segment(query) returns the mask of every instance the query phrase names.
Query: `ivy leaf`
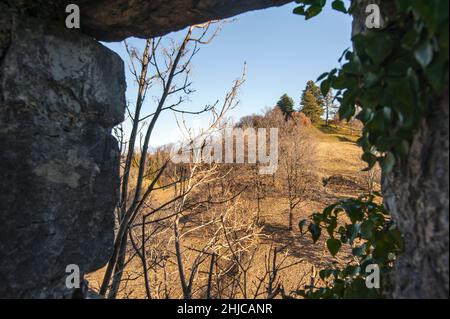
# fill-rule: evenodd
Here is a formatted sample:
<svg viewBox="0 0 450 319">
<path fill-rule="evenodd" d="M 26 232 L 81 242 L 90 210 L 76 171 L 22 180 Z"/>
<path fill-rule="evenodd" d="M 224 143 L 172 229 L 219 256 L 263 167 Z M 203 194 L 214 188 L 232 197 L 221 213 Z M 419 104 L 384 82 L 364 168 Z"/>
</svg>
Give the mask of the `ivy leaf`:
<svg viewBox="0 0 450 319">
<path fill-rule="evenodd" d="M 347 226 L 347 236 L 350 243 L 353 243 L 354 241 L 358 236 L 360 232 L 360 223 L 353 222 L 353 224 Z"/>
<path fill-rule="evenodd" d="M 306 14 L 305 7 L 303 6 L 298 6 L 300 7 L 296 7 L 293 11 L 294 15 L 295 14 L 304 16 Z"/>
<path fill-rule="evenodd" d="M 376 289 L 368 289 L 366 285 L 365 280 L 361 278 L 356 278 L 346 290 L 344 293 L 344 297 L 342 298 L 349 299 L 375 299 L 380 298 L 378 297 Z"/>
<path fill-rule="evenodd" d="M 367 125 L 367 127 L 371 130 L 372 134 L 372 136 L 375 136 L 374 132 L 375 133 L 381 133 L 383 134 L 387 131 L 386 124 L 387 126 L 384 108 L 382 109 L 377 110 L 372 119 Z"/>
<path fill-rule="evenodd" d="M 375 226 L 373 222 L 369 220 L 365 221 L 361 224 L 361 235 L 363 239 L 371 239 L 373 235 L 373 231 Z"/>
<path fill-rule="evenodd" d="M 382 159 L 380 164 L 384 173 L 387 174 L 391 173 L 396 163 L 396 160 L 394 155 L 390 152 L 388 152 L 383 159 Z"/>
<path fill-rule="evenodd" d="M 420 39 L 420 35 L 416 32 L 417 31 L 413 29 L 411 30 L 405 34 L 402 40 L 402 46 L 407 49 L 410 50 L 412 50 L 416 45 Z M 407 0 L 409 1 L 411 0 Z"/>
<path fill-rule="evenodd" d="M 389 151 L 389 150 L 393 149 L 402 142 L 401 138 L 393 136 L 380 136 L 378 139 L 377 143 L 377 147 L 378 151 L 383 152 Z"/>
<path fill-rule="evenodd" d="M 320 279 L 325 280 L 333 274 L 333 271 L 330 269 L 324 269 L 319 272 Z"/>
<path fill-rule="evenodd" d="M 308 231 L 311 233 L 313 241 L 314 241 L 315 244 L 319 239 L 321 235 L 321 231 L 322 231 L 320 227 L 315 224 L 310 224 L 308 228 Z"/>
<path fill-rule="evenodd" d="M 330 80 L 329 79 L 322 81 L 320 87 L 322 95 L 325 96 L 329 93 L 331 86 Z"/>
<path fill-rule="evenodd" d="M 383 262 L 389 259 L 388 254 L 389 256 L 391 245 L 388 241 L 387 241 L 383 239 L 378 241 L 374 244 L 375 247 L 373 251 L 373 257 L 377 260 Z"/>
<path fill-rule="evenodd" d="M 334 0 L 332 4 L 332 7 L 333 9 L 341 12 L 347 14 L 348 12 L 345 6 L 343 1 L 341 0 Z"/>
<path fill-rule="evenodd" d="M 377 157 L 373 154 L 370 152 L 365 152 L 362 156 L 362 160 L 369 164 L 368 165 L 368 170 L 372 169 L 375 165 L 377 162 Z"/>
<path fill-rule="evenodd" d="M 324 73 L 318 77 L 319 78 L 315 81 L 318 82 L 319 82 L 325 79 L 330 73 L 328 72 L 326 72 Z"/>
<path fill-rule="evenodd" d="M 322 12 L 323 8 L 321 6 L 317 5 L 313 5 L 307 9 L 305 15 L 305 19 L 308 20 L 316 16 Z"/>
<path fill-rule="evenodd" d="M 382 64 L 392 52 L 395 44 L 395 42 L 390 34 L 381 33 L 379 34 L 373 34 L 369 36 L 365 37 L 360 40 L 365 47 L 365 50 L 367 54 L 376 65 Z"/>
<path fill-rule="evenodd" d="M 424 69 L 432 62 L 434 56 L 434 52 L 432 44 L 428 41 L 424 41 L 414 53 L 415 58 Z"/>
<path fill-rule="evenodd" d="M 389 231 L 389 232 L 387 235 L 388 238 L 391 243 L 400 251 L 402 251 L 404 248 L 404 240 L 402 235 L 400 231 L 396 228 L 394 229 Z"/>
<path fill-rule="evenodd" d="M 379 80 L 379 78 L 377 74 L 370 72 L 366 72 L 368 73 L 364 74 L 364 84 L 366 88 L 370 88 L 374 86 Z"/>
<path fill-rule="evenodd" d="M 327 247 L 329 251 L 333 257 L 336 256 L 340 249 L 342 245 L 341 241 L 337 239 L 333 238 L 331 238 L 327 240 Z"/>
<path fill-rule="evenodd" d="M 344 269 L 343 274 L 346 276 L 354 277 L 359 275 L 361 271 L 361 267 L 352 265 L 348 266 Z"/>
<path fill-rule="evenodd" d="M 348 63 L 344 65 L 342 69 L 346 74 L 353 75 L 362 75 L 363 73 L 362 67 L 360 62 L 356 59 L 352 60 L 354 61 Z"/>
<path fill-rule="evenodd" d="M 365 123 L 369 122 L 372 118 L 373 117 L 373 113 L 371 109 L 367 107 L 364 107 L 361 112 L 357 115 L 357 118 L 360 120 L 364 123 Z"/>
<path fill-rule="evenodd" d="M 425 73 L 430 83 L 430 84 L 437 94 L 442 94 L 442 93 L 445 89 L 446 85 L 448 85 L 448 79 L 446 82 L 446 76 L 448 76 L 448 69 L 443 68 L 441 64 L 436 61 L 430 64 L 425 71 Z"/>
<path fill-rule="evenodd" d="M 360 257 L 364 255 L 366 251 L 366 244 L 362 244 L 361 246 L 353 248 L 352 251 L 352 255 L 358 257 Z"/>
<path fill-rule="evenodd" d="M 363 152 L 367 152 L 371 153 L 372 145 L 371 145 L 367 136 L 368 135 L 363 135 L 362 137 L 357 140 L 357 144 L 365 151 Z"/>
<path fill-rule="evenodd" d="M 307 225 L 308 221 L 307 219 L 304 219 L 299 222 L 299 227 L 301 235 L 303 235 L 304 231 L 303 231 L 305 226 Z"/>
<path fill-rule="evenodd" d="M 411 1 L 409 0 L 395 0 L 396 4 L 398 9 L 402 11 L 407 11 L 407 9 L 409 9 L 411 5 Z"/>
<path fill-rule="evenodd" d="M 330 236 L 333 236 L 334 230 L 336 229 L 337 225 L 337 218 L 333 217 L 329 223 L 329 226 L 327 227 L 327 231 Z"/>
</svg>

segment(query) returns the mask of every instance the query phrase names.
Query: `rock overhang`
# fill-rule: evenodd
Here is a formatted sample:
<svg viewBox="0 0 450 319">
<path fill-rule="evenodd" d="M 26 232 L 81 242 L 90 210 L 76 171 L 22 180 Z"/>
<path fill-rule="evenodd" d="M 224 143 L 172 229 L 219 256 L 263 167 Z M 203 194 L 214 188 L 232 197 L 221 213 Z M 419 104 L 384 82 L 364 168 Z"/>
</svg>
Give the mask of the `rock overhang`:
<svg viewBox="0 0 450 319">
<path fill-rule="evenodd" d="M 188 26 L 209 21 L 228 18 L 249 11 L 258 10 L 276 6 L 281 6 L 293 1 L 291 0 L 61 0 L 5 0 L 8 5 L 29 15 L 36 16 L 42 19 L 64 22 L 66 16 L 65 7 L 70 4 L 76 4 L 80 7 L 81 19 L 81 28 L 84 33 L 91 36 L 100 41 L 110 42 L 123 40 L 129 37 L 148 38 L 164 35 L 171 32 L 180 30 Z"/>
</svg>

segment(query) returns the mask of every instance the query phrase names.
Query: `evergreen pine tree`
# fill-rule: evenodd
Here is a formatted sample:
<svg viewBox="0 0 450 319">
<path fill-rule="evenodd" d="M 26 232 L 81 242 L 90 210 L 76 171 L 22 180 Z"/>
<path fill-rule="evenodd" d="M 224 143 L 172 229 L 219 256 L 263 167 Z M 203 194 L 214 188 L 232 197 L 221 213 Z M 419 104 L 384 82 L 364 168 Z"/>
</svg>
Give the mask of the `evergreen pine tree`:
<svg viewBox="0 0 450 319">
<path fill-rule="evenodd" d="M 302 104 L 302 109 L 301 111 L 310 119 L 312 123 L 316 123 L 320 122 L 322 114 L 323 114 L 323 110 L 317 101 L 317 99 L 312 92 L 308 91 L 303 95 Z"/>
<path fill-rule="evenodd" d="M 295 111 L 294 108 L 294 103 L 293 99 L 286 94 L 284 94 L 277 103 L 277 108 L 278 106 L 284 115 L 286 120 L 288 120 L 290 116 L 291 117 L 293 112 Z"/>
<path fill-rule="evenodd" d="M 324 102 L 320 89 L 313 81 L 308 81 L 305 89 L 303 92 L 301 102 L 301 112 L 308 116 L 313 123 L 319 123 L 324 112 L 323 104 Z"/>
<path fill-rule="evenodd" d="M 309 80 L 306 85 L 306 87 L 304 91 L 303 90 L 303 95 L 308 91 L 312 93 L 316 99 L 319 105 L 323 108 L 324 104 L 324 99 L 319 86 L 316 85 L 314 81 L 310 80 Z"/>
</svg>

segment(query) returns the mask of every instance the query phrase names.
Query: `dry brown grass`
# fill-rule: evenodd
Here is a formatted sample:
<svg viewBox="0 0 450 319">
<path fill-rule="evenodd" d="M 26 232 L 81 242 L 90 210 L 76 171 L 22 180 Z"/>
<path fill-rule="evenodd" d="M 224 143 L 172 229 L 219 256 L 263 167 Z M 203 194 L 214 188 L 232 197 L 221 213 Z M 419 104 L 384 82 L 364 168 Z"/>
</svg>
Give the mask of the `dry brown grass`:
<svg viewBox="0 0 450 319">
<path fill-rule="evenodd" d="M 297 264 L 292 267 L 281 271 L 279 276 L 284 288 L 288 292 L 301 288 L 305 285 L 310 283 L 314 270 L 334 261 L 342 261 L 340 255 L 333 259 L 327 252 L 323 240 L 314 245 L 308 236 L 300 238 L 299 231 L 288 231 L 288 202 L 286 198 L 278 197 L 267 197 L 262 199 L 260 207 L 261 211 L 260 218 L 261 232 L 258 241 L 258 251 L 255 256 L 251 269 L 250 283 L 256 285 L 258 280 L 265 273 L 265 261 L 268 253 L 272 247 L 284 248 L 282 252 L 287 255 L 286 264 Z M 360 171 L 366 166 L 360 158 L 362 153 L 359 147 L 355 144 L 356 136 L 348 133 L 345 128 L 336 130 L 324 131 L 311 127 L 311 131 L 316 140 L 317 177 L 319 181 L 328 180 L 327 185 L 319 182 L 313 191 L 314 195 L 311 199 L 296 208 L 294 214 L 294 220 L 298 221 L 309 217 L 313 212 L 322 210 L 331 203 L 343 197 L 356 196 L 365 191 L 365 175 Z M 176 264 L 173 255 L 173 245 L 171 241 L 171 234 L 170 230 L 158 238 L 159 249 L 164 249 L 169 257 L 164 274 L 160 269 L 152 272 L 151 278 L 156 298 L 165 298 L 165 287 L 170 290 L 170 298 L 182 298 Z M 146 297 L 139 261 L 136 257 L 126 268 L 125 281 L 120 290 L 119 298 L 142 298 Z M 91 288 L 95 290 L 99 287 L 104 270 L 100 270 L 88 276 Z M 254 214 L 257 208 L 255 200 L 243 199 L 241 208 L 244 213 Z M 185 238 L 186 243 L 191 246 L 200 245 L 204 238 L 202 233 L 193 233 Z M 151 200 L 161 203 L 168 200 L 172 195 L 172 191 L 168 189 L 157 193 Z M 200 269 L 199 281 L 206 281 L 207 261 Z M 195 297 L 200 298 L 204 297 L 204 293 L 201 289 L 194 293 Z"/>
</svg>

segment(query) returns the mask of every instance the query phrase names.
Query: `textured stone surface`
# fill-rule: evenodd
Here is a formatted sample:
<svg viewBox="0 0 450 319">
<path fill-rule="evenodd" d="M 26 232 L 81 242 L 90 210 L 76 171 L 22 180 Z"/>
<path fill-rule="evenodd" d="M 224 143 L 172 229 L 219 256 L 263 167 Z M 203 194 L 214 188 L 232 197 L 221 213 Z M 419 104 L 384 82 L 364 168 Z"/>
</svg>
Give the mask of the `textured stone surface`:
<svg viewBox="0 0 450 319">
<path fill-rule="evenodd" d="M 10 43 L 10 36 L 11 38 L 10 30 L 12 22 L 11 19 L 11 15 L 10 10 L 5 4 L 0 2 L 0 12 L 4 13 L 0 15 L 0 60 L 1 60 L 8 47 Z"/>
<path fill-rule="evenodd" d="M 409 158 L 389 176 L 384 179 L 383 184 L 386 204 L 403 234 L 405 238 L 406 248 L 396 264 L 394 298 L 449 298 L 449 126 L 449 105 L 448 89 L 445 98 L 441 101 L 436 101 L 430 115 L 423 121 L 419 131 L 416 135 Z"/>
<path fill-rule="evenodd" d="M 228 18 L 247 11 L 266 8 L 291 2 L 291 0 L 176 0 L 169 1 L 165 0 L 154 0 L 150 1 L 144 0 L 98 0 L 85 5 L 83 29 L 88 33 L 105 40 L 116 40 L 125 38 L 131 35 L 142 38 L 161 35 L 178 30 L 190 25 L 205 22 L 210 20 Z"/>
<path fill-rule="evenodd" d="M 293 0 L 167 0 L 34 0 L 6 0 L 13 7 L 27 8 L 27 13 L 38 15 L 47 19 L 56 19 L 62 24 L 65 18 L 65 6 L 70 3 L 74 3 L 80 5 L 83 32 L 103 41 L 119 41 L 131 36 L 144 38 L 158 36 L 181 29 L 192 24 L 202 23 L 210 20 L 227 18 L 248 11 L 286 4 Z"/>
<path fill-rule="evenodd" d="M 113 213 L 118 185 L 118 152 L 117 143 L 110 133 L 113 126 L 123 120 L 125 84 L 122 61 L 118 56 L 90 38 L 77 32 L 59 29 L 37 19 L 21 17 L 13 20 L 10 41 L 0 61 L 0 283 L 0 297 L 69 297 L 72 292 L 65 290 L 65 269 L 67 264 L 76 264 L 80 266 L 82 273 L 95 270 L 103 266 L 109 258 L 113 242 Z"/>
<path fill-rule="evenodd" d="M 82 273 L 93 271 L 106 264 L 113 246 L 113 213 L 118 191 L 118 154 L 117 143 L 110 133 L 113 126 L 123 120 L 125 84 L 123 64 L 119 57 L 96 42 L 92 37 L 98 40 L 120 40 L 130 36 L 147 37 L 161 35 L 178 30 L 192 24 L 219 18 L 226 18 L 245 11 L 283 4 L 288 0 L 178 0 L 174 1 L 158 0 L 0 0 L 0 248 L 0 297 L 29 298 L 58 298 L 83 297 L 82 290 L 74 292 L 65 288 L 65 269 L 68 264 L 79 264 Z M 82 34 L 75 30 L 66 30 L 64 22 L 66 17 L 65 8 L 68 3 L 80 4 L 81 11 Z"/>
</svg>

